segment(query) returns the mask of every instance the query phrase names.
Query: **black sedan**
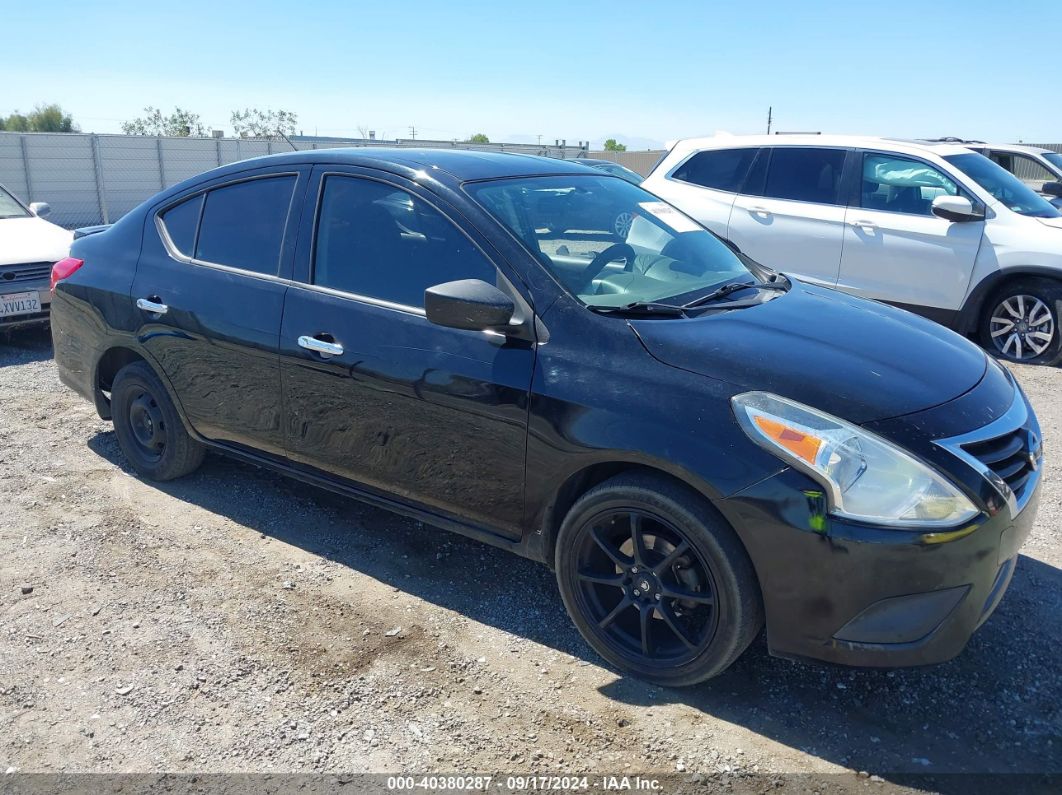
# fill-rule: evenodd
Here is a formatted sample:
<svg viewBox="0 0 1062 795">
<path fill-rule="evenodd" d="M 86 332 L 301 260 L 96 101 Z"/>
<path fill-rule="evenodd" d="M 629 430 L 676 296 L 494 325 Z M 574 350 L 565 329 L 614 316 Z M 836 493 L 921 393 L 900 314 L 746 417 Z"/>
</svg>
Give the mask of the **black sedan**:
<svg viewBox="0 0 1062 795">
<path fill-rule="evenodd" d="M 231 164 L 182 183 L 150 199 L 103 232 L 79 239 L 53 272 L 53 336 L 60 377 L 114 423 L 119 444 L 134 469 L 148 479 L 167 480 L 193 472 L 211 448 L 554 565 L 564 603 L 586 640 L 612 665 L 661 684 L 687 685 L 720 673 L 746 649 L 765 624 L 771 653 L 859 665 L 916 665 L 956 656 L 1002 598 L 1035 513 L 1042 461 L 1037 420 L 1014 378 L 967 340 L 903 311 L 790 279 L 743 257 L 679 211 L 624 180 L 554 160 L 503 154 L 426 150 L 351 149 L 294 153 Z M 561 210 L 540 197 L 578 192 L 633 219 L 622 238 L 550 231 L 545 214 Z M 581 221 L 560 218 L 557 228 L 578 229 Z"/>
</svg>

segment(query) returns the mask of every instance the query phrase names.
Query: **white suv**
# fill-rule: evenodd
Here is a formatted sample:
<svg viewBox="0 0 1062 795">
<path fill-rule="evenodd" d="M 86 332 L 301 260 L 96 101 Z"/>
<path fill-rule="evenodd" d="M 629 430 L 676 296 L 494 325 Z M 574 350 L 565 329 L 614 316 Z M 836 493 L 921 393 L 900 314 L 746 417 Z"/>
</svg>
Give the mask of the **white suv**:
<svg viewBox="0 0 1062 795">
<path fill-rule="evenodd" d="M 1020 180 L 985 157 L 959 145 L 844 136 L 796 135 L 702 138 L 677 142 L 642 185 L 672 203 L 757 261 L 815 283 L 902 306 L 967 334 L 978 332 L 983 344 L 1007 359 L 1048 364 L 1062 358 L 1062 213 Z"/>
</svg>

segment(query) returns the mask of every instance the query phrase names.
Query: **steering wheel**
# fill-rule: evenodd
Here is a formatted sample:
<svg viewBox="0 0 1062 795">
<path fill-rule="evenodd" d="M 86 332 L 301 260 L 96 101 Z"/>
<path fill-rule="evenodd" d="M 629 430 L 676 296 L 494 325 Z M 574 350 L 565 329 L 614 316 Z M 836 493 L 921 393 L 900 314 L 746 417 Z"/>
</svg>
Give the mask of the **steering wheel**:
<svg viewBox="0 0 1062 795">
<path fill-rule="evenodd" d="M 621 258 L 626 261 L 625 270 L 629 271 L 633 269 L 636 253 L 632 246 L 626 243 L 617 243 L 610 246 L 603 251 L 596 255 L 582 275 L 583 283 L 582 288 L 576 292 L 581 292 L 590 286 L 595 278 L 602 272 L 609 263 Z"/>
</svg>

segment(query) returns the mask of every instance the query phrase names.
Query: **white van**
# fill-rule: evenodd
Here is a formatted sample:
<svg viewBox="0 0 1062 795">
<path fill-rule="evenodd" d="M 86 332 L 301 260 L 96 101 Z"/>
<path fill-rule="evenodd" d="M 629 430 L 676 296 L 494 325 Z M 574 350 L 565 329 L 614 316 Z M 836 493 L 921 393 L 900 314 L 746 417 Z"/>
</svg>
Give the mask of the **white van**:
<svg viewBox="0 0 1062 795">
<path fill-rule="evenodd" d="M 812 282 L 899 305 L 966 334 L 978 333 L 983 344 L 1006 359 L 1047 364 L 1062 358 L 1062 213 L 1009 172 L 987 158 L 960 145 L 845 136 L 795 135 L 791 136 L 725 136 L 679 141 L 655 168 L 642 186 L 677 206 L 757 261 Z"/>
</svg>

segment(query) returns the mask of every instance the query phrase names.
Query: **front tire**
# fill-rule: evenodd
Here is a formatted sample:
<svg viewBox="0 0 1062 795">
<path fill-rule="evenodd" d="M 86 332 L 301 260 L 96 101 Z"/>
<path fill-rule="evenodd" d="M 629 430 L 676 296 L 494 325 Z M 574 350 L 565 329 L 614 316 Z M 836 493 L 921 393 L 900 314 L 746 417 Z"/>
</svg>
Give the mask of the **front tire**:
<svg viewBox="0 0 1062 795">
<path fill-rule="evenodd" d="M 190 473 L 199 467 L 205 455 L 205 448 L 188 434 L 166 390 L 150 366 L 141 361 L 132 363 L 122 368 L 114 379 L 111 392 L 111 405 L 113 421 L 119 444 L 126 458 L 137 473 L 152 480 L 168 481 Z"/>
<path fill-rule="evenodd" d="M 687 686 L 720 674 L 744 652 L 763 626 L 763 607 L 752 563 L 733 530 L 710 504 L 681 485 L 656 476 L 638 473 L 619 475 L 590 490 L 571 507 L 558 535 L 555 556 L 558 585 L 566 608 L 583 637 L 607 662 L 637 677 L 663 686 Z"/>
<path fill-rule="evenodd" d="M 1062 331 L 1059 327 L 1059 320 L 1062 313 L 1062 284 L 1044 279 L 1023 279 L 1012 282 L 996 293 L 986 302 L 980 329 L 982 346 L 1005 360 L 1029 364 L 1054 365 L 1062 356 Z"/>
</svg>

